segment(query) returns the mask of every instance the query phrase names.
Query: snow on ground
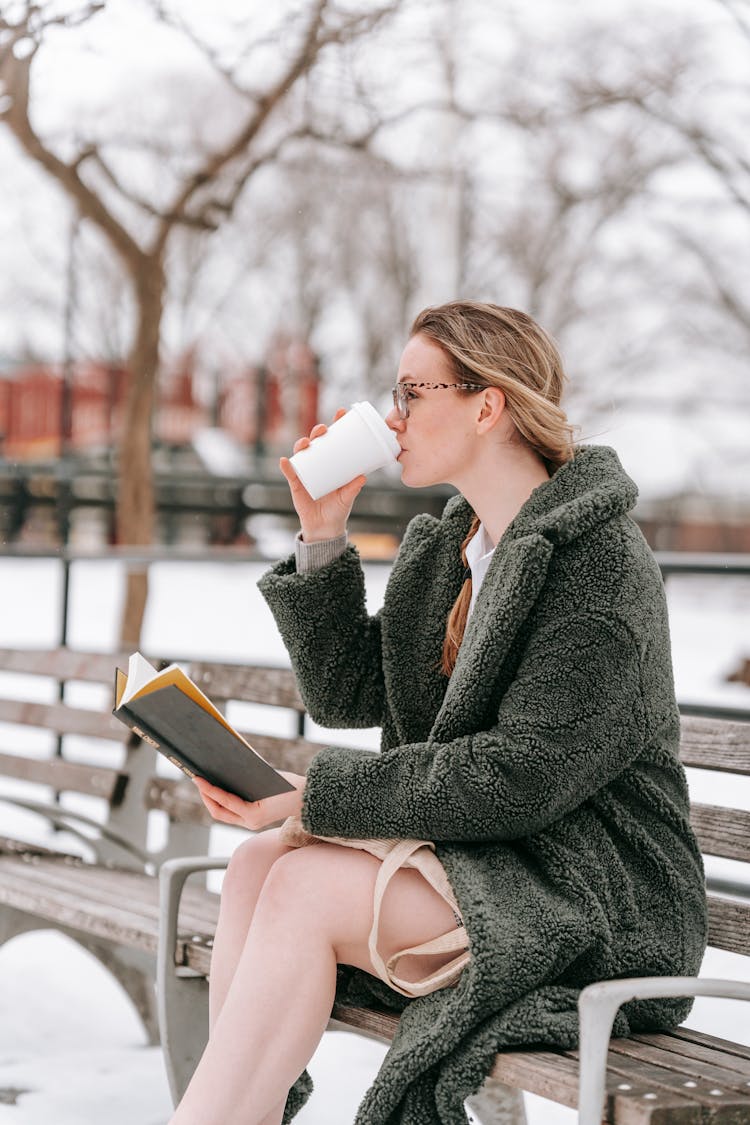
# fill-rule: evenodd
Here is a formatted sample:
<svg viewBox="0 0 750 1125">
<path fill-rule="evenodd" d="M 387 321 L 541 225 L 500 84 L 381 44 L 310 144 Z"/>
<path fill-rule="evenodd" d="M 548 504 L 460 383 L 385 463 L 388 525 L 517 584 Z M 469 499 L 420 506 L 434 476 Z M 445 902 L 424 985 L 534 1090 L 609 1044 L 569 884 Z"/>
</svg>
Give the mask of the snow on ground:
<svg viewBox="0 0 750 1125">
<path fill-rule="evenodd" d="M 164 1125 L 171 1107 L 159 1049 L 146 1047 L 141 1026 L 125 995 L 96 961 L 69 940 L 46 930 L 14 939 L 0 950 L 0 1125 L 92 1125 L 106 1119 L 109 1125 Z M 262 564 L 202 564 L 172 562 L 155 564 L 142 649 L 181 657 L 286 663 L 286 654 L 270 615 L 254 586 Z M 750 689 L 724 683 L 724 677 L 750 649 L 747 629 L 750 579 L 671 578 L 668 587 L 678 697 L 750 707 Z M 317 1089 L 298 1119 L 301 1125 L 350 1125 L 387 1048 L 345 1033 L 326 1033 L 310 1067 Z M 0 559 L 0 647 L 21 644 L 51 645 L 59 641 L 60 567 L 55 561 Z M 121 562 L 78 562 L 72 567 L 70 645 L 82 649 L 111 650 L 115 644 L 123 574 Z M 698 1000 L 688 1025 L 750 1044 L 750 1016 L 738 1001 Z M 702 799 L 750 809 L 750 785 L 729 784 L 721 775 L 693 774 L 690 784 Z M 750 980 L 750 959 L 710 950 L 703 965 L 703 975 Z M 530 1125 L 572 1125 L 576 1114 L 539 1098 L 527 1097 Z M 10 811 L 2 807 L 2 830 L 41 839 L 46 833 L 36 819 Z M 309 737 L 354 745 L 376 746 L 376 732 L 329 732 L 311 725 Z M 0 724 L 0 746 L 9 745 L 10 737 L 41 754 L 49 751 L 48 739 Z M 372 612 L 381 604 L 387 568 L 367 567 L 368 598 Z M 212 832 L 211 854 L 227 854 L 243 836 L 220 826 Z M 74 690 L 79 705 L 102 706 L 102 691 L 81 685 Z M 273 728 L 264 708 L 242 709 L 233 717 Z M 12 691 L 32 690 L 31 680 L 13 676 Z"/>
</svg>

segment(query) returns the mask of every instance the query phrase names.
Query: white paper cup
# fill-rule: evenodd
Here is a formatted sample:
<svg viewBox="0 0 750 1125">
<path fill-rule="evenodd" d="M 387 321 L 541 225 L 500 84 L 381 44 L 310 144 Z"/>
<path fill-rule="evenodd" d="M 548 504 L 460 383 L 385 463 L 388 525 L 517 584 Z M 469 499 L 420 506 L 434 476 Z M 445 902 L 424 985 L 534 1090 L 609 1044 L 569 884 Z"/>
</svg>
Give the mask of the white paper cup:
<svg viewBox="0 0 750 1125">
<path fill-rule="evenodd" d="M 372 405 L 368 402 L 353 403 L 346 414 L 331 425 L 325 434 L 312 440 L 311 444 L 290 458 L 298 477 L 312 498 L 316 500 L 349 482 L 360 475 L 367 475 L 396 459 L 400 452 L 400 446 L 395 435 Z"/>
</svg>

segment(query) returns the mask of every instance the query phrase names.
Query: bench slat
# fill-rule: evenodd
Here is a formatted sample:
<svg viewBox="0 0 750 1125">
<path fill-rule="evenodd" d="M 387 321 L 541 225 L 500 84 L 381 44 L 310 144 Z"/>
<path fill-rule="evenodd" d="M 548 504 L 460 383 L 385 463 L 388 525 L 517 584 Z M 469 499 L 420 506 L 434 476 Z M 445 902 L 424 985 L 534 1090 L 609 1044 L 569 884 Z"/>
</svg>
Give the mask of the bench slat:
<svg viewBox="0 0 750 1125">
<path fill-rule="evenodd" d="M 750 957 L 750 903 L 713 892 L 708 893 L 708 942 L 711 946 L 744 955 Z"/>
<path fill-rule="evenodd" d="M 255 749 L 278 769 L 304 774 L 307 770 L 313 757 L 327 744 L 314 742 L 300 738 L 240 732 Z"/>
<path fill-rule="evenodd" d="M 708 1091 L 716 1088 L 742 1095 L 750 1110 L 750 1086 L 748 1086 L 747 1071 L 724 1065 L 724 1061 L 714 1053 L 711 1059 L 700 1059 L 672 1050 L 668 1035 L 660 1035 L 660 1043 L 655 1043 L 652 1036 L 643 1036 L 637 1040 L 630 1039 L 613 1041 L 610 1062 L 613 1067 L 621 1056 L 640 1064 L 662 1068 L 667 1075 L 674 1074 L 675 1089 L 683 1093 L 685 1080 L 700 1081 L 695 1089 L 691 1089 L 690 1094 L 703 1098 L 708 1106 L 717 1104 Z M 642 1073 L 639 1066 L 634 1065 L 633 1070 Z"/>
<path fill-rule="evenodd" d="M 196 943 L 187 947 L 185 951 L 184 960 L 180 963 L 202 975 L 208 977 L 210 973 L 211 948 L 205 944 Z"/>
<path fill-rule="evenodd" d="M 27 701 L 0 699 L 0 721 L 43 728 L 58 734 L 73 734 L 100 738 L 121 743 L 130 737 L 130 731 L 110 714 L 99 711 L 73 707 L 61 702 L 49 704 Z"/>
<path fill-rule="evenodd" d="M 90 898 L 97 902 L 105 902 L 120 907 L 126 902 L 128 910 L 149 923 L 157 923 L 159 914 L 157 881 L 152 877 L 136 871 L 107 867 L 85 862 L 75 857 L 67 857 L 62 860 L 55 856 L 33 856 L 29 861 L 17 856 L 15 860 L 27 881 L 46 895 L 73 893 L 83 901 Z M 219 896 L 198 887 L 188 885 L 181 901 L 180 923 L 183 928 L 209 937 L 213 935 L 218 917 Z"/>
<path fill-rule="evenodd" d="M 686 1027 L 680 1027 L 670 1033 L 670 1038 L 681 1041 L 681 1048 L 691 1046 L 706 1049 L 718 1050 L 722 1052 L 750 1062 L 750 1046 L 721 1039 L 704 1032 L 697 1031 Z M 744 1068 L 750 1072 L 749 1067 Z"/>
<path fill-rule="evenodd" d="M 95 937 L 152 953 L 157 950 L 157 928 L 155 924 L 148 925 L 142 916 L 132 911 L 92 900 L 83 901 L 78 893 L 59 889 L 50 890 L 36 886 L 20 869 L 9 870 L 7 865 L 0 859 L 0 871 L 2 878 L 0 885 L 0 903 L 9 905 L 55 923 Z"/>
<path fill-rule="evenodd" d="M 744 861 L 750 861 L 750 812 L 696 803 L 692 803 L 690 819 L 702 852 L 712 855 Z"/>
<path fill-rule="evenodd" d="M 682 715 L 680 756 L 684 765 L 712 770 L 750 775 L 750 723 Z"/>
<path fill-rule="evenodd" d="M 155 953 L 158 942 L 158 881 L 151 876 L 115 869 L 106 869 L 109 890 L 104 894 L 101 884 L 80 877 L 83 872 L 97 870 L 94 866 L 71 864 L 66 876 L 65 865 L 56 860 L 44 860 L 37 864 L 26 863 L 16 857 L 0 856 L 0 902 L 91 936 Z M 208 894 L 188 887 L 189 896 L 180 915 L 181 940 L 187 943 L 195 932 L 208 939 L 212 937 L 218 910 L 206 911 Z"/>
<path fill-rule="evenodd" d="M 699 1121 L 702 1115 L 694 1109 L 696 1101 L 708 1116 L 744 1121 L 750 1119 L 750 1098 L 745 1091 L 746 1073 L 724 1065 L 731 1044 L 715 1039 L 710 1063 L 673 1053 L 670 1049 L 673 1035 L 664 1033 L 657 1036 L 640 1035 L 634 1040 L 612 1040 L 608 1060 L 606 1120 L 629 1125 L 660 1117 L 669 1109 L 669 1121 Z M 522 1088 L 574 1108 L 577 1104 L 578 1063 L 577 1052 L 500 1052 L 492 1072 L 494 1077 L 509 1085 Z M 657 1038 L 667 1049 L 655 1047 L 654 1042 Z M 712 1089 L 722 1089 L 721 1095 L 711 1094 Z M 686 1080 L 696 1084 L 685 1088 Z"/>
<path fill-rule="evenodd" d="M 287 667 L 253 665 L 249 666 L 194 661 L 189 663 L 189 674 L 195 683 L 214 700 L 234 700 L 257 703 L 303 711 L 305 707 L 299 694 L 293 672 Z"/>
<path fill-rule="evenodd" d="M 74 763 L 58 757 L 52 758 L 34 759 L 12 754 L 0 753 L 0 775 L 16 779 L 50 786 L 59 792 L 68 791 L 104 798 L 114 804 L 119 803 L 127 781 L 127 774 L 111 768 Z"/>
<path fill-rule="evenodd" d="M 681 1033 L 684 1029 L 678 1029 L 670 1033 L 659 1033 L 637 1034 L 631 1038 L 631 1042 L 644 1044 L 651 1047 L 661 1048 L 677 1056 L 683 1056 L 693 1064 L 702 1066 L 707 1064 L 711 1067 L 719 1065 L 734 1073 L 733 1086 L 750 1096 L 750 1068 L 748 1068 L 748 1059 L 727 1050 L 718 1050 L 716 1046 L 685 1039 Z"/>
<path fill-rule="evenodd" d="M 0 648 L 0 671 L 49 676 L 59 680 L 73 680 L 111 684 L 114 680 L 114 669 L 116 665 L 127 667 L 128 654 L 118 653 L 100 653 L 78 652 L 65 648 L 46 650 L 20 650 Z"/>
<path fill-rule="evenodd" d="M 610 1119 L 622 1125 L 651 1120 L 663 1120 L 699 1123 L 703 1117 L 712 1118 L 717 1114 L 720 1120 L 740 1121 L 750 1116 L 750 1098 L 731 1088 L 714 1086 L 702 1073 L 700 1069 L 685 1069 L 677 1073 L 667 1061 L 664 1066 L 652 1065 L 643 1060 L 630 1057 L 623 1048 L 627 1041 L 614 1040 L 607 1057 L 609 1078 L 614 1080 L 614 1104 L 610 1109 Z M 662 1116 L 667 1109 L 668 1115 Z"/>
<path fill-rule="evenodd" d="M 578 1098 L 578 1062 L 574 1056 L 553 1051 L 504 1051 L 499 1053 L 492 1071 L 492 1076 L 507 1085 L 524 1090 L 576 1109 Z M 688 1099 L 645 1080 L 628 1082 L 629 1090 L 620 1089 L 624 1077 L 616 1072 L 608 1072 L 606 1082 L 607 1095 L 603 1120 L 624 1125 L 644 1125 L 653 1117 L 660 1118 L 668 1109 L 670 1120 L 697 1125 L 697 1119 Z"/>
<path fill-rule="evenodd" d="M 90 899 L 120 907 L 127 902 L 127 909 L 143 921 L 144 926 L 151 927 L 159 924 L 159 898 L 151 876 L 85 863 L 56 864 L 43 862 L 26 865 L 25 871 L 28 882 L 45 895 L 74 894 L 82 901 Z M 218 916 L 218 895 L 189 886 L 181 904 L 180 928 L 190 934 L 196 933 L 206 937 L 213 936 Z"/>
</svg>

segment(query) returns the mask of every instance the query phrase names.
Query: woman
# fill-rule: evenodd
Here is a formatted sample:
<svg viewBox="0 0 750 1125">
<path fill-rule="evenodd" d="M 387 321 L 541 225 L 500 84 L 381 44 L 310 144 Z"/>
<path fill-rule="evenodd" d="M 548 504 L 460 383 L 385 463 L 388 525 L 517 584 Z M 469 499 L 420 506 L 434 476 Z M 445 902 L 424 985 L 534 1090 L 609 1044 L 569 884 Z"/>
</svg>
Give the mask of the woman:
<svg viewBox="0 0 750 1125">
<path fill-rule="evenodd" d="M 447 481 L 458 489 L 440 518 L 417 516 L 406 531 L 380 613 L 368 617 L 358 553 L 346 543 L 346 521 L 364 477 L 313 503 L 285 458 L 281 462 L 302 526 L 294 556 L 270 569 L 259 585 L 279 624 L 310 716 L 327 727 L 382 727 L 381 754 L 327 747 L 315 756 L 306 778 L 290 775 L 297 792 L 249 805 L 200 781 L 201 797 L 217 820 L 258 829 L 287 817 L 283 825 L 250 839 L 235 852 L 226 876 L 211 972 L 211 1038 L 173 1125 L 274 1125 L 290 1120 L 311 1089 L 305 1067 L 320 1040 L 334 1001 L 374 1000 L 402 1011 L 398 1032 L 357 1117 L 357 1125 L 454 1125 L 465 1120 L 463 1101 L 481 1085 L 499 1048 L 527 1044 L 575 1045 L 577 993 L 592 980 L 632 975 L 697 973 L 705 944 L 705 903 L 700 855 L 689 826 L 663 585 L 651 553 L 630 515 L 637 491 L 610 448 L 574 446 L 560 400 L 565 377 L 556 347 L 540 327 L 520 311 L 457 301 L 419 314 L 402 357 L 388 423 L 399 439 L 403 483 L 414 488 Z M 629 1003 L 619 1015 L 615 1033 L 674 1026 L 688 1014 L 689 1000 Z"/>
</svg>

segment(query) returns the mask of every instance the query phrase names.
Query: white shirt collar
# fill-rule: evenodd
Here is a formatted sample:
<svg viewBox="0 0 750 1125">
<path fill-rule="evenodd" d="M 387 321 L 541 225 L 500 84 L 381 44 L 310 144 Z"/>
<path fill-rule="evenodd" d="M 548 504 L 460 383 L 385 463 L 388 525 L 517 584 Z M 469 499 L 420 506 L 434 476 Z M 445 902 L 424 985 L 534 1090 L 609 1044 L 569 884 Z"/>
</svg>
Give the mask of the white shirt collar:
<svg viewBox="0 0 750 1125">
<path fill-rule="evenodd" d="M 472 573 L 472 593 L 469 611 L 469 617 L 472 612 L 482 583 L 489 567 L 495 548 L 491 541 L 483 524 L 481 522 L 479 527 L 466 548 L 466 558 Z"/>
<path fill-rule="evenodd" d="M 466 556 L 468 564 L 473 569 L 475 564 L 491 556 L 495 548 L 490 539 L 483 523 L 480 523 L 477 531 L 470 541 L 466 549 Z"/>
</svg>

